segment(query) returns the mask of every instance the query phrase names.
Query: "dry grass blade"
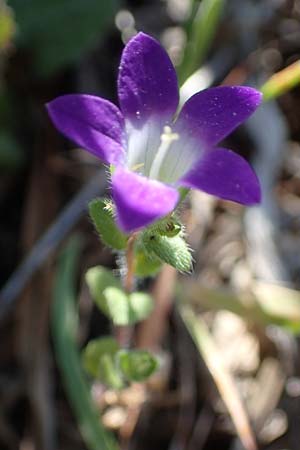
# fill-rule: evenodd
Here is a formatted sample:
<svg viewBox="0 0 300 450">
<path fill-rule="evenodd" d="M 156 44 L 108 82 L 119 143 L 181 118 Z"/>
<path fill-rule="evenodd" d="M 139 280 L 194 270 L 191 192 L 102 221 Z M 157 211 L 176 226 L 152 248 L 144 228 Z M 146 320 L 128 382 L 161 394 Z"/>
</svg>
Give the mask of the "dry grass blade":
<svg viewBox="0 0 300 450">
<path fill-rule="evenodd" d="M 264 312 L 268 315 L 275 318 L 280 318 L 295 324 L 300 323 L 300 291 L 277 284 L 273 284 L 260 281 L 256 281 L 252 286 L 252 290 L 255 297 L 256 301 Z"/>
<path fill-rule="evenodd" d="M 201 318 L 196 316 L 189 306 L 180 306 L 180 313 L 194 341 L 206 364 L 216 384 L 222 398 L 230 414 L 240 439 L 246 450 L 257 450 L 257 446 L 255 438 L 249 422 L 247 412 L 246 412 L 237 389 L 231 376 L 224 364 L 221 355 L 216 347 L 207 327 L 205 323 Z"/>
<path fill-rule="evenodd" d="M 270 324 L 274 324 L 285 327 L 291 332 L 295 334 L 299 334 L 300 324 L 300 291 L 277 284 L 259 281 L 253 281 L 250 290 L 237 292 L 229 289 L 218 289 L 205 286 L 198 281 L 189 281 L 183 285 L 186 300 L 197 308 L 198 304 L 206 309 L 218 311 L 224 309 L 242 317 L 248 322 L 264 327 Z"/>
</svg>

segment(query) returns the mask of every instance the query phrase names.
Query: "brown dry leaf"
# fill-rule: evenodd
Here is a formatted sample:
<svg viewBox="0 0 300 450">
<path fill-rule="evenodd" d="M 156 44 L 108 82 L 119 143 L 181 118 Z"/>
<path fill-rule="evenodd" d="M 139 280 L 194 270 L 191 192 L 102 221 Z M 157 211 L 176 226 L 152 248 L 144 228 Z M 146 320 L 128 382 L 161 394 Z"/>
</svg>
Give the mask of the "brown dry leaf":
<svg viewBox="0 0 300 450">
<path fill-rule="evenodd" d="M 233 374 L 237 373 L 250 374 L 254 373 L 258 369 L 259 363 L 259 343 L 257 337 L 253 334 L 249 332 L 246 321 L 237 315 L 225 310 L 222 310 L 217 312 L 214 318 L 211 332 L 216 345 L 219 351 L 222 355 L 227 368 Z"/>
</svg>

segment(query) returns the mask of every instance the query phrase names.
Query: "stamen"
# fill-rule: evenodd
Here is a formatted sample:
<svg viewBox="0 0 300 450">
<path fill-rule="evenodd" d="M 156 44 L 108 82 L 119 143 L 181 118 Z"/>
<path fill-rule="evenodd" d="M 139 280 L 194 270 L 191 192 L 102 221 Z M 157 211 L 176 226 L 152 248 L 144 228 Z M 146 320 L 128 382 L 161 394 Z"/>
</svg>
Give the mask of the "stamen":
<svg viewBox="0 0 300 450">
<path fill-rule="evenodd" d="M 179 135 L 178 133 L 173 133 L 171 127 L 169 126 L 164 126 L 163 133 L 161 136 L 161 143 L 159 147 L 155 157 L 153 161 L 149 176 L 150 178 L 154 179 L 158 179 L 160 170 L 164 159 L 171 145 L 174 141 L 178 140 L 180 136 Z"/>
<path fill-rule="evenodd" d="M 138 163 L 134 165 L 133 165 L 130 170 L 132 171 L 136 171 L 141 168 L 144 167 L 144 163 Z"/>
</svg>

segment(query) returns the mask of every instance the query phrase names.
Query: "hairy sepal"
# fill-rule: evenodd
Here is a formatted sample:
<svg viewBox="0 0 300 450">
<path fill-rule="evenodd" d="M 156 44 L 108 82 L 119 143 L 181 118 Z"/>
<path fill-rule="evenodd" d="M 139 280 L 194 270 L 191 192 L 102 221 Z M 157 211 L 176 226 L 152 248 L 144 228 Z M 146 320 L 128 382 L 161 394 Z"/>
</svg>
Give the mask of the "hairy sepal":
<svg viewBox="0 0 300 450">
<path fill-rule="evenodd" d="M 142 238 L 143 243 L 147 251 L 150 255 L 153 254 L 162 261 L 172 266 L 181 272 L 190 272 L 192 268 L 192 259 L 191 250 L 182 235 L 182 233 L 177 234 L 176 236 L 170 237 L 166 235 L 163 235 L 150 229 L 144 232 Z"/>
</svg>

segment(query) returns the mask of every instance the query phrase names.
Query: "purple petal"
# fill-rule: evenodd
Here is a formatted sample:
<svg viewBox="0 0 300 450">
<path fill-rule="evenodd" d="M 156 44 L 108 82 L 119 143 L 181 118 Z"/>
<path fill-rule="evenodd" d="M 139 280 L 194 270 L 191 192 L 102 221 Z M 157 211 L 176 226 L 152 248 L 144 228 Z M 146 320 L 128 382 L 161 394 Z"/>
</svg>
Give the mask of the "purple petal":
<svg viewBox="0 0 300 450">
<path fill-rule="evenodd" d="M 134 124 L 136 128 L 140 128 L 147 120 L 152 115 L 164 116 L 166 119 L 170 119 L 176 111 L 178 103 L 178 87 L 176 75 L 174 68 L 170 59 L 163 47 L 153 38 L 143 33 L 138 33 L 135 37 L 130 40 L 123 52 L 119 71 L 118 84 L 118 90 L 120 106 L 124 116 L 130 120 Z"/>
<path fill-rule="evenodd" d="M 256 175 L 251 167 L 245 159 L 230 150 L 219 148 L 205 152 L 203 156 L 198 162 L 193 169 L 188 172 L 179 182 L 180 185 L 187 187 L 199 189 L 205 192 L 227 200 L 231 200 L 242 204 L 249 205 L 261 202 L 261 193 L 259 181 Z"/>
<path fill-rule="evenodd" d="M 117 220 L 118 224 L 123 231 L 128 233 L 145 226 L 166 215 L 174 209 L 178 201 L 179 197 L 177 190 L 155 180 L 151 180 L 147 178 L 119 167 L 114 172 L 112 176 L 112 194 L 116 205 L 117 213 Z"/>
<path fill-rule="evenodd" d="M 66 136 L 91 153 L 98 157 L 106 163 L 116 164 L 122 160 L 124 155 L 124 148 L 126 145 L 126 137 L 124 125 L 124 119 L 118 108 L 107 100 L 97 97 L 89 95 L 74 94 L 59 97 L 50 102 L 46 105 L 49 114 L 56 128 Z"/>
<path fill-rule="evenodd" d="M 203 143 L 209 146 L 214 146 L 222 140 L 251 115 L 257 108 L 261 102 L 262 94 L 254 89 L 249 87 L 237 86 L 231 86 L 229 87 L 223 86 L 205 90 L 198 93 L 191 97 L 184 105 L 180 113 L 175 127 L 179 133 L 183 130 Z"/>
</svg>

